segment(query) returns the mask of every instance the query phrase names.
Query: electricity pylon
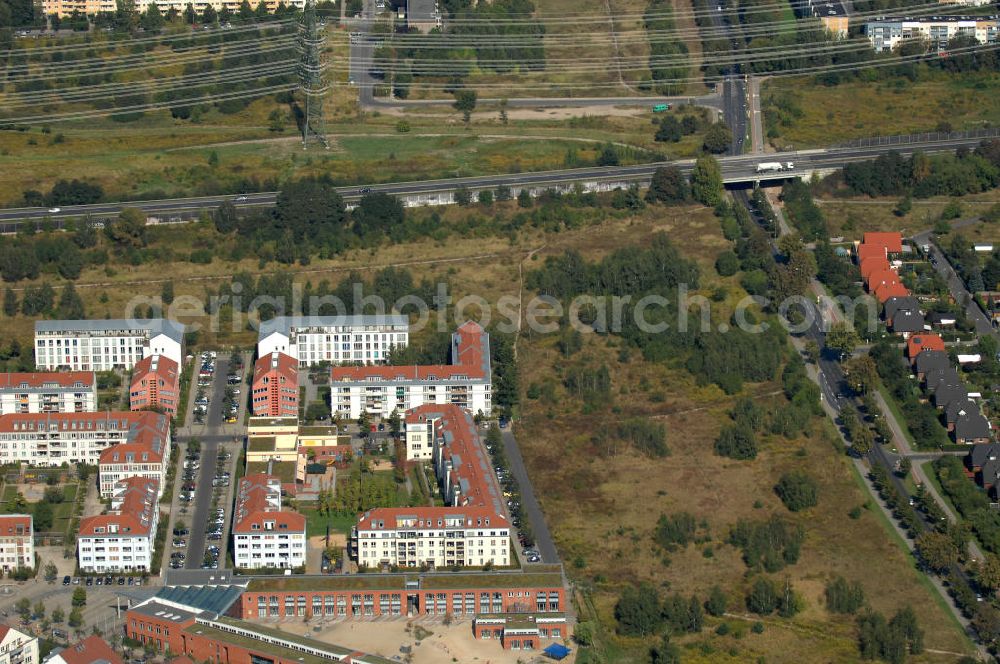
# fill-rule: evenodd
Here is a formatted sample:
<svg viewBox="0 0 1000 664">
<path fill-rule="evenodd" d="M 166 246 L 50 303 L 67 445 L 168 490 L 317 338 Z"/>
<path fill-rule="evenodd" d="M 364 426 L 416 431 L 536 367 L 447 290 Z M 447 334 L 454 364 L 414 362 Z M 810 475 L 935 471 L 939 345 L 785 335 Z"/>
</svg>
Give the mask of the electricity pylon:
<svg viewBox="0 0 1000 664">
<path fill-rule="evenodd" d="M 310 142 L 319 142 L 328 150 L 329 146 L 326 138 L 323 105 L 328 88 L 323 79 L 322 50 L 324 41 L 317 28 L 314 0 L 307 0 L 299 28 L 298 42 L 301 57 L 298 70 L 300 83 L 299 88 L 304 97 L 305 110 L 302 127 L 303 147 L 308 149 Z"/>
</svg>

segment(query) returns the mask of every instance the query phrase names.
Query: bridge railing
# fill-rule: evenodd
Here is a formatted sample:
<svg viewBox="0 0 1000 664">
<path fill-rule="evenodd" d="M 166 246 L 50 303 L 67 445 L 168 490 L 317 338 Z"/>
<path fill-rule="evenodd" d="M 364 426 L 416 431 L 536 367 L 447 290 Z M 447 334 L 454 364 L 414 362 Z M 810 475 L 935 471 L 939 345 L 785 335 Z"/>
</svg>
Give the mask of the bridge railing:
<svg viewBox="0 0 1000 664">
<path fill-rule="evenodd" d="M 928 132 L 904 135 L 875 136 L 857 139 L 835 145 L 839 148 L 856 148 L 898 145 L 903 146 L 914 143 L 924 142 L 957 140 L 975 138 L 989 138 L 1000 137 L 1000 128 L 985 128 L 958 132 Z"/>
</svg>

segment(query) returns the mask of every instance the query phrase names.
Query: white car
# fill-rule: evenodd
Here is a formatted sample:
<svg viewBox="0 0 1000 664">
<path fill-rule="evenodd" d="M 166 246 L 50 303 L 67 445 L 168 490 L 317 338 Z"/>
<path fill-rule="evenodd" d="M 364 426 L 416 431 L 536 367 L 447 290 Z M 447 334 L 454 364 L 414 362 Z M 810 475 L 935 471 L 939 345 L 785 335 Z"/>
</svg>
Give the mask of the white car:
<svg viewBox="0 0 1000 664">
<path fill-rule="evenodd" d="M 59 207 L 53 207 L 48 209 L 49 214 L 50 213 L 56 213 L 61 212 L 61 208 Z"/>
</svg>

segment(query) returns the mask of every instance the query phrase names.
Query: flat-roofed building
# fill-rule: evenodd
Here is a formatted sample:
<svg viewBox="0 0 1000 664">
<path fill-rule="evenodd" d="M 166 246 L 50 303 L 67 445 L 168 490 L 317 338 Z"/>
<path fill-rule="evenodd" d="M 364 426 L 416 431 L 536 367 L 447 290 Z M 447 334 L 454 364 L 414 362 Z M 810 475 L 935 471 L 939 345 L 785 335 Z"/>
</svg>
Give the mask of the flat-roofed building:
<svg viewBox="0 0 1000 664">
<path fill-rule="evenodd" d="M 969 37 L 981 44 L 997 44 L 998 21 L 996 16 L 922 16 L 920 17 L 888 17 L 866 22 L 864 31 L 876 52 L 894 51 L 903 41 L 916 40 L 926 40 L 932 48 L 942 51 L 947 49 L 949 41 L 960 36 Z"/>
<path fill-rule="evenodd" d="M 131 369 L 139 360 L 151 355 L 163 355 L 181 365 L 184 325 L 168 319 L 135 320 L 125 319 L 102 320 L 44 320 L 35 322 L 35 362 L 37 367 L 48 370 L 99 371 L 118 369 Z"/>
<path fill-rule="evenodd" d="M 0 414 L 94 412 L 97 405 L 96 374 L 91 371 L 78 371 L 74 372 L 21 372 L 0 374 Z"/>
<path fill-rule="evenodd" d="M 324 362 L 335 364 L 353 363 L 376 364 L 385 362 L 393 348 L 402 348 L 408 345 L 409 322 L 407 317 L 402 315 L 352 315 L 348 316 L 281 316 L 261 323 L 258 338 L 258 357 L 263 357 L 275 352 L 287 354 L 297 361 L 299 367 L 306 367 Z"/>
</svg>

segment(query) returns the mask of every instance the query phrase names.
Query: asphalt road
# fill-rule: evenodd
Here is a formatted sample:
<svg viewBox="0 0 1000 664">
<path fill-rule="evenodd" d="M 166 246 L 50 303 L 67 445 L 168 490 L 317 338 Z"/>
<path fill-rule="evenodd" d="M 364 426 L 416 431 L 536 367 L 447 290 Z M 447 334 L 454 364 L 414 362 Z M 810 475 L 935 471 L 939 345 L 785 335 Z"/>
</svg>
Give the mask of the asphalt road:
<svg viewBox="0 0 1000 664">
<path fill-rule="evenodd" d="M 659 103 L 686 104 L 721 109 L 723 105 L 723 98 L 717 93 L 709 95 L 697 96 L 627 96 L 605 97 L 524 97 L 507 99 L 507 108 L 565 108 L 595 106 L 615 107 L 620 106 L 651 106 Z M 403 100 L 379 97 L 363 104 L 381 108 L 398 108 L 402 109 L 420 107 L 449 106 L 453 103 L 448 99 Z M 499 105 L 501 98 L 480 98 L 477 102 L 477 109 L 486 106 Z"/>
<path fill-rule="evenodd" d="M 228 358 L 217 357 L 205 430 L 208 435 L 201 439 L 201 463 L 194 504 L 194 510 L 190 525 L 190 533 L 185 564 L 185 569 L 200 569 L 203 562 L 207 538 L 205 528 L 211 516 L 213 489 L 221 431 L 224 415 L 222 410 L 226 387 L 229 363 Z M 220 567 L 225 565 L 225 558 L 220 556 Z M 227 508 L 227 519 L 232 517 Z"/>
<path fill-rule="evenodd" d="M 507 174 L 369 185 L 372 191 L 396 195 L 429 195 L 449 193 L 462 186 L 473 190 L 509 186 L 513 188 L 558 186 L 582 181 L 613 182 L 647 180 L 658 167 L 675 164 L 686 175 L 693 167 L 693 159 L 628 166 L 566 169 L 529 173 Z M 17 223 L 1 223 L 28 219 L 39 220 L 50 218 L 57 222 L 70 217 L 115 215 L 124 207 L 139 207 L 151 215 L 169 219 L 171 212 L 195 211 L 215 207 L 229 199 L 239 207 L 272 206 L 277 192 L 263 192 L 238 196 L 227 195 L 148 201 L 70 206 L 63 207 L 55 214 L 43 208 L 8 209 L 0 212 L 0 232 L 15 232 Z M 883 145 L 788 152 L 781 154 L 782 161 L 795 161 L 797 172 L 842 168 L 847 163 L 872 159 L 893 150 L 905 156 L 915 151 L 927 153 L 951 151 L 963 146 L 974 148 L 982 139 L 975 137 Z M 719 158 L 723 179 L 732 185 L 757 181 L 780 181 L 795 173 L 755 173 L 760 156 L 733 155 Z M 355 186 L 337 188 L 347 201 L 355 201 L 361 197 L 360 188 Z"/>
<path fill-rule="evenodd" d="M 932 231 L 925 231 L 914 236 L 913 241 L 918 244 L 930 244 L 930 256 L 936 261 L 934 268 L 945 280 L 952 296 L 958 303 L 965 303 L 965 311 L 970 320 L 974 322 L 977 334 L 996 334 L 996 330 L 986 315 L 974 300 L 972 296 L 944 253 L 932 240 Z"/>
<path fill-rule="evenodd" d="M 525 465 L 516 440 L 511 430 L 507 428 L 502 430 L 502 434 L 506 456 L 510 464 L 510 469 L 518 483 L 520 490 L 523 510 L 531 524 L 535 540 L 535 547 L 538 551 L 543 563 L 559 563 L 559 557 L 546 521 L 534 492 L 532 483 L 528 476 Z"/>
</svg>

